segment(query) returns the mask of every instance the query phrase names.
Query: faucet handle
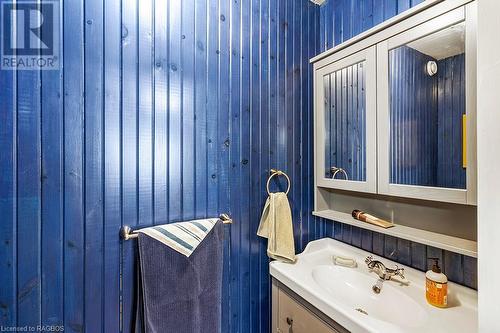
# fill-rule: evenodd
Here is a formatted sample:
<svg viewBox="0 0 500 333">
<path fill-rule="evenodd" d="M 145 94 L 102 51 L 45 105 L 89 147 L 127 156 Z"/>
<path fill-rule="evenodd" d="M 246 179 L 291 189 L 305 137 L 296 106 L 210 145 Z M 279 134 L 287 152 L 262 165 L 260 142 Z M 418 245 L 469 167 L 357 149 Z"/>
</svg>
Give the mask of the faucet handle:
<svg viewBox="0 0 500 333">
<path fill-rule="evenodd" d="M 403 279 L 405 279 L 404 272 L 404 268 L 398 268 L 397 264 L 396 267 L 396 275 L 400 276 Z"/>
</svg>

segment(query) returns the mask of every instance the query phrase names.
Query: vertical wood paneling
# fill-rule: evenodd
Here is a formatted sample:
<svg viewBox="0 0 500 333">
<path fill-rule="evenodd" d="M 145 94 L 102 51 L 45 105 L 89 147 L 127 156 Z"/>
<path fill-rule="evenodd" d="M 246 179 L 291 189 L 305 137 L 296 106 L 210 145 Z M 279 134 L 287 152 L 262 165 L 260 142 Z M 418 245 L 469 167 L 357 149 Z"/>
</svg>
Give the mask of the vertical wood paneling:
<svg viewBox="0 0 500 333">
<path fill-rule="evenodd" d="M 195 28 L 194 26 L 195 42 L 196 46 L 195 53 L 194 75 L 192 79 L 193 81 L 195 93 L 194 99 L 195 134 L 194 144 L 195 154 L 195 187 L 194 200 L 195 208 L 194 212 L 196 217 L 199 218 L 206 216 L 207 212 L 208 196 L 207 190 L 208 186 L 208 171 L 206 166 L 207 158 L 207 83 L 207 56 L 208 36 L 207 29 L 208 25 L 207 16 L 207 6 L 205 2 L 195 1 L 194 20 Z"/>
<path fill-rule="evenodd" d="M 120 257 L 120 239 L 116 232 L 121 226 L 121 201 L 122 197 L 121 186 L 121 178 L 122 174 L 121 165 L 122 152 L 121 147 L 121 132 L 122 128 L 121 115 L 121 100 L 122 96 L 121 85 L 121 37 L 122 33 L 121 10 L 121 1 L 104 1 L 104 8 L 104 85 L 103 89 L 104 99 L 104 121 L 103 125 L 104 137 L 104 213 L 103 217 L 104 227 L 104 291 L 103 295 L 104 315 L 104 331 L 109 332 L 120 328 L 120 261 L 115 259 Z"/>
<path fill-rule="evenodd" d="M 327 0 L 322 4 L 319 16 L 319 39 L 321 51 L 325 51 L 358 34 L 369 29 L 378 24 L 422 2 L 424 0 Z"/>
<path fill-rule="evenodd" d="M 337 71 L 324 78 L 325 94 L 325 108 L 330 111 L 325 113 L 326 134 L 327 140 L 325 144 L 325 177 L 331 178 L 330 168 L 334 166 L 343 168 L 346 172 L 350 180 L 362 181 L 366 181 L 366 146 L 364 129 L 365 127 L 365 104 L 366 104 L 364 92 L 365 81 L 364 80 L 364 61 Z M 336 177 L 342 179 L 344 175 L 337 175 Z"/>
<path fill-rule="evenodd" d="M 239 221 L 242 221 L 242 196 L 238 191 L 241 187 L 242 180 L 241 143 L 241 119 L 243 114 L 242 109 L 242 85 L 243 81 L 242 72 L 243 68 L 242 29 L 244 24 L 242 11 L 243 5 L 238 1 L 232 1 L 230 9 L 230 49 L 231 53 L 230 62 L 230 85 L 237 94 L 230 94 L 230 161 L 230 170 L 229 174 L 230 182 L 229 192 L 230 200 L 230 213 L 233 218 Z M 241 264 L 243 251 L 241 237 L 244 227 L 240 224 L 233 224 L 230 228 L 230 248 L 229 261 L 236 264 L 231 266 L 229 277 L 230 295 L 231 299 L 241 299 L 242 289 L 239 283 L 242 270 Z M 227 311 L 229 316 L 228 321 L 224 324 L 229 325 L 228 331 L 231 332 L 236 330 L 240 326 L 241 312 L 241 303 L 231 302 Z"/>
<path fill-rule="evenodd" d="M 397 243 L 398 261 L 405 265 L 411 266 L 411 245 L 410 247 L 411 242 L 407 240 L 401 239 L 397 239 Z"/>
<path fill-rule="evenodd" d="M 260 4 L 261 0 L 251 0 L 250 25 L 251 38 L 250 51 L 251 62 L 250 77 L 250 123 L 251 128 L 250 153 L 250 195 L 251 199 L 250 204 L 250 218 L 249 222 L 250 230 L 250 235 L 252 235 L 258 226 L 259 211 L 263 204 L 256 199 L 259 197 L 261 179 L 265 172 L 261 167 L 261 160 L 260 151 L 262 147 L 260 119 L 261 115 L 260 102 L 261 93 L 260 78 L 260 42 L 260 18 L 261 14 L 260 9 Z M 260 275 L 259 264 L 260 260 L 258 256 L 250 255 L 250 262 L 249 272 L 250 282 L 250 318 L 255 318 L 259 317 L 259 302 L 260 292 L 259 279 Z M 250 236 L 249 247 L 250 254 L 255 253 L 260 253 L 261 239 Z M 258 321 L 249 321 L 247 330 L 250 332 L 257 331 L 260 324 Z"/>
<path fill-rule="evenodd" d="M 477 289 L 478 288 L 477 273 L 477 261 L 475 258 L 464 256 L 463 259 L 463 267 L 464 281 L 464 285 L 468 286 L 472 288 Z"/>
<path fill-rule="evenodd" d="M 241 1 L 237 0 L 181 1 L 92 0 L 63 3 L 62 68 L 53 72 L 0 72 L 2 106 L 0 136 L 0 183 L 0 209 L 2 220 L 1 266 L 0 319 L 2 325 L 64 324 L 68 332 L 133 332 L 135 272 L 134 261 L 136 257 L 134 242 L 119 242 L 118 231 L 122 224 L 134 226 L 216 215 L 220 212 L 230 212 L 236 223 L 226 228 L 222 332 L 269 332 L 269 274 L 265 240 L 255 235 L 266 196 L 265 185 L 270 167 L 277 167 L 287 172 L 292 180 L 291 201 L 298 251 L 314 236 L 317 224 L 310 213 L 312 205 L 312 73 L 308 59 L 318 53 L 319 8 L 308 1 L 263 0 Z M 286 184 L 281 180 L 273 184 L 274 189 L 285 189 Z"/>
<path fill-rule="evenodd" d="M 168 181 L 166 184 L 156 183 L 155 190 L 155 201 L 158 191 L 167 191 L 164 186 L 168 187 L 168 197 L 162 197 L 159 199 L 168 200 L 168 220 L 180 220 L 182 216 L 182 132 L 182 120 L 183 116 L 182 101 L 182 75 L 183 67 L 181 49 L 181 34 L 182 23 L 185 19 L 182 14 L 182 1 L 168 1 L 168 22 L 160 21 L 155 23 L 157 27 L 163 23 L 169 33 L 165 36 L 168 40 L 160 38 L 161 42 L 155 48 L 155 57 L 158 50 L 161 55 L 161 49 L 157 50 L 157 48 L 167 47 L 168 51 L 168 57 L 165 61 L 168 68 L 168 87 L 166 92 L 169 97 L 164 97 L 161 93 L 158 95 L 156 90 L 157 84 L 155 79 L 155 89 L 154 93 L 155 99 L 168 98 L 168 109 L 155 109 L 155 127 L 158 122 L 162 123 L 163 119 L 156 119 L 157 112 L 160 114 L 168 114 L 168 126 L 162 130 L 161 125 L 158 125 L 157 130 L 158 135 L 166 135 L 162 131 L 168 130 L 168 142 L 163 153 L 168 155 L 168 162 L 165 160 L 165 168 L 168 164 Z M 165 223 L 166 219 L 162 217 L 156 217 L 156 208 L 155 211 L 155 221 Z M 162 153 L 161 142 L 154 142 L 157 147 L 157 153 Z M 160 178 L 163 170 L 154 168 L 154 179 L 156 179 L 156 172 L 160 172 Z M 158 200 L 158 206 L 164 206 L 164 201 Z M 154 10 L 156 15 L 158 4 L 156 1 Z M 162 33 L 155 28 L 155 36 Z M 153 159 L 156 161 L 156 154 Z M 157 62 L 161 60 L 157 58 Z"/>
<path fill-rule="evenodd" d="M 121 55 L 122 60 L 121 65 L 121 88 L 122 92 L 121 107 L 122 111 L 121 115 L 122 129 L 121 141 L 122 161 L 121 167 L 122 173 L 122 223 L 134 227 L 138 224 L 138 151 L 137 147 L 138 139 L 138 104 L 139 100 L 138 91 L 139 87 L 138 64 L 138 9 L 136 0 L 123 0 L 121 15 L 122 26 Z M 126 242 L 121 245 L 121 266 L 122 282 L 121 291 L 123 316 L 121 324 L 124 332 L 132 332 L 131 319 L 134 315 L 134 294 L 136 272 L 135 265 L 136 256 L 134 243 Z"/>
<path fill-rule="evenodd" d="M 2 219 L 0 226 L 0 268 L 2 272 L 0 279 L 0 321 L 1 325 L 8 326 L 15 326 L 17 322 L 17 180 L 17 116 L 18 112 L 17 103 L 17 72 L 0 70 L 0 92 L 0 121 L 2 125 L 0 129 L 0 167 L 2 171 L 0 175 L 0 215 Z"/>
<path fill-rule="evenodd" d="M 410 246 L 411 250 L 411 263 L 412 267 L 422 270 L 426 270 L 428 266 L 427 259 L 427 255 L 426 246 L 422 244 L 412 242 Z"/>
<path fill-rule="evenodd" d="M 39 71 L 19 71 L 17 75 L 17 168 L 17 260 L 17 326 L 35 326 L 41 321 L 41 286 L 42 282 L 41 269 L 41 176 L 41 101 L 40 80 L 41 76 Z"/>
<path fill-rule="evenodd" d="M 64 4 L 64 17 L 71 18 L 64 21 L 63 49 L 64 71 L 64 111 L 63 148 L 64 164 L 63 168 L 64 174 L 64 221 L 72 221 L 61 226 L 64 231 L 63 253 L 64 257 L 64 321 L 65 331 L 72 332 L 84 332 L 84 258 L 85 249 L 84 238 L 84 138 L 84 23 L 83 2 L 73 1 Z"/>
<path fill-rule="evenodd" d="M 104 197 L 103 193 L 104 185 L 104 166 L 103 162 L 104 134 L 104 96 L 103 92 L 104 80 L 103 74 L 104 50 L 103 42 L 104 22 L 103 3 L 97 0 L 93 0 L 85 3 L 85 34 L 84 38 L 85 44 L 85 74 L 84 78 L 85 84 L 85 136 L 84 140 L 85 150 L 85 255 L 85 306 L 84 310 L 85 316 L 84 331 L 89 332 L 102 332 L 104 325 L 104 270 Z"/>
<path fill-rule="evenodd" d="M 63 165 L 64 151 L 62 131 L 64 124 L 63 100 L 61 97 L 63 93 L 63 70 L 41 71 L 41 106 L 40 115 L 46 115 L 41 117 L 41 218 L 43 225 L 41 229 L 41 295 L 42 299 L 41 310 L 41 319 L 42 325 L 57 325 L 62 322 L 64 317 L 63 308 L 63 236 Z"/>
<path fill-rule="evenodd" d="M 220 52 L 219 47 L 219 0 L 207 0 L 207 54 L 206 63 L 207 61 L 206 94 L 207 98 L 206 103 L 206 117 L 207 135 L 206 139 L 207 153 L 207 160 L 205 166 L 207 169 L 207 214 L 216 214 L 218 209 L 218 189 L 217 169 L 218 165 L 217 160 L 218 143 L 217 139 L 218 102 L 219 91 L 218 78 L 218 60 Z"/>
<path fill-rule="evenodd" d="M 229 210 L 236 222 L 226 229 L 224 276 L 223 332 L 269 332 L 269 287 L 266 242 L 255 235 L 266 194 L 264 187 L 269 167 L 278 167 L 292 176 L 291 200 L 298 250 L 310 240 L 330 235 L 382 255 L 391 243 L 384 244 L 385 236 L 312 217 L 312 71 L 307 59 L 317 54 L 320 48 L 330 47 L 417 2 L 387 1 L 380 7 L 371 1 L 329 1 L 320 9 L 308 1 L 262 0 L 243 1 L 215 0 L 195 2 L 115 0 L 107 2 L 92 0 L 63 3 L 63 69 L 55 73 L 0 71 L 2 108 L 0 134 L 0 204 L 2 240 L 0 247 L 1 281 L 0 310 L 2 326 L 62 322 L 69 332 L 130 332 L 133 318 L 134 242 L 120 244 L 118 237 L 119 225 L 147 225 L 186 218 L 208 216 Z M 444 252 L 445 268 L 465 284 L 477 288 L 476 260 L 461 256 L 462 267 L 456 265 L 457 259 Z M 406 262 L 411 255 L 411 266 L 426 269 L 425 257 L 435 251 L 421 245 L 396 240 L 397 257 Z M 365 92 L 359 86 L 345 96 L 352 110 L 357 96 Z M 284 189 L 282 182 L 272 185 Z M 356 76 L 354 69 L 345 75 Z M 345 117 L 360 117 L 355 112 Z M 50 232 L 50 242 L 43 241 Z"/>
<path fill-rule="evenodd" d="M 438 128 L 437 147 L 438 151 L 437 164 L 437 185 L 444 187 L 466 189 L 466 170 L 462 164 L 462 115 L 465 114 L 465 54 L 462 54 L 438 60 L 437 88 L 438 112 Z"/>
<path fill-rule="evenodd" d="M 259 17 L 260 40 L 259 55 L 260 60 L 259 73 L 260 99 L 258 107 L 260 114 L 261 131 L 260 138 L 261 146 L 260 150 L 261 154 L 260 159 L 260 170 L 268 170 L 271 168 L 270 161 L 272 146 L 270 139 L 270 123 L 269 102 L 270 98 L 269 93 L 269 32 L 269 0 L 260 0 Z M 259 272 L 258 281 L 258 299 L 259 311 L 261 318 L 258 325 L 254 330 L 260 332 L 269 330 L 269 300 L 268 267 L 269 261 L 266 255 L 259 255 L 258 272 Z M 261 178 L 257 187 L 258 193 L 256 198 L 265 197 L 265 184 Z M 262 254 L 266 252 L 266 242 L 259 241 L 259 253 Z"/>
<path fill-rule="evenodd" d="M 168 173 L 175 170 L 175 184 L 181 184 L 181 172 L 180 168 L 182 161 L 180 157 L 181 138 L 175 130 L 168 127 L 171 125 L 180 131 L 181 97 L 179 93 L 181 83 L 179 74 L 182 70 L 180 62 L 180 45 L 181 5 L 175 5 L 176 1 L 154 1 L 154 8 L 151 20 L 154 31 L 152 40 L 153 44 L 154 68 L 152 75 L 153 89 L 152 102 L 153 112 L 152 116 L 153 176 L 153 217 L 154 224 L 165 223 L 168 219 L 169 208 L 179 211 L 181 209 L 167 206 L 169 189 L 174 191 L 173 195 L 177 198 L 175 206 L 182 205 L 181 190 L 173 184 L 168 183 Z M 169 133 L 175 133 L 178 142 L 173 143 L 175 148 L 169 145 Z M 170 165 L 166 165 L 171 152 L 178 157 Z M 174 97 L 169 94 L 170 82 L 172 86 Z M 171 49 L 166 41 L 170 39 L 173 47 Z M 176 31 L 175 37 L 169 35 L 171 31 Z M 167 111 L 171 109 L 171 118 Z M 169 23 L 173 24 L 170 30 Z M 171 64 L 169 59 L 173 59 Z M 170 75 L 170 71 L 175 74 Z M 174 149 L 173 153 L 170 149 Z"/>
<path fill-rule="evenodd" d="M 219 38 L 218 47 L 218 91 L 217 139 L 217 172 L 218 194 L 217 208 L 219 211 L 230 212 L 230 182 L 229 178 L 230 166 L 230 147 L 231 143 L 230 136 L 230 101 L 229 97 L 230 91 L 230 79 L 231 75 L 230 68 L 231 45 L 230 34 L 230 13 L 231 1 L 220 1 L 218 15 L 219 20 L 218 25 Z M 230 313 L 231 309 L 230 294 L 230 288 L 223 288 L 222 297 L 222 323 L 221 330 L 227 333 L 230 329 Z M 221 282 L 223 286 L 230 286 L 230 261 L 225 259 L 223 267 L 223 278 Z M 230 227 L 226 226 L 226 230 L 225 234 L 226 238 L 223 249 L 224 258 L 229 258 L 231 241 L 229 231 Z"/>
<path fill-rule="evenodd" d="M 389 56 L 390 67 L 389 80 L 391 110 L 390 115 L 391 132 L 390 149 L 390 182 L 398 184 L 430 186 L 437 186 L 437 161 L 438 139 L 437 133 L 438 123 L 438 102 L 436 93 L 437 77 L 428 75 L 422 70 L 428 61 L 435 60 L 431 57 L 421 53 L 409 47 L 403 46 L 390 51 Z"/>
<path fill-rule="evenodd" d="M 183 112 L 182 123 L 182 189 L 183 219 L 191 219 L 195 217 L 195 171 L 196 161 L 195 157 L 196 147 L 194 144 L 186 144 L 195 142 L 196 135 L 195 126 L 195 75 L 196 71 L 195 62 L 196 49 L 195 38 L 195 8 L 196 2 L 190 1 L 188 2 L 183 2 L 182 11 L 183 20 L 181 29 L 182 73 L 183 77 L 182 82 L 183 91 L 182 96 L 182 108 Z"/>
<path fill-rule="evenodd" d="M 429 153 L 421 148 L 418 156 L 412 156 L 406 148 L 406 154 L 401 153 L 399 159 L 405 165 L 417 157 L 420 161 L 424 161 L 425 168 L 394 168 L 393 179 L 430 179 L 435 182 L 440 181 L 447 184 L 462 184 L 465 176 L 461 164 L 461 155 L 456 147 L 461 147 L 461 112 L 452 114 L 451 110 L 462 110 L 464 100 L 463 87 L 458 83 L 452 86 L 450 79 L 463 75 L 463 69 L 458 61 L 452 58 L 442 60 L 438 63 L 440 83 L 436 82 L 433 88 L 415 95 L 415 88 L 409 88 L 418 84 L 419 75 L 410 75 L 406 78 L 406 86 L 400 85 L 394 92 L 398 97 L 391 102 L 403 111 L 394 118 L 395 123 L 410 122 L 422 108 L 429 109 L 432 100 L 438 98 L 437 111 L 425 115 L 425 123 L 438 123 L 439 114 L 439 126 L 429 134 L 427 129 L 422 128 L 417 131 L 409 125 L 408 137 L 417 136 L 421 132 L 415 146 L 435 146 L 435 151 Z M 362 248 L 381 256 L 387 256 L 418 269 L 426 271 L 429 267 L 427 257 L 438 256 L 442 261 L 441 265 L 451 280 L 477 289 L 477 259 L 451 253 L 416 243 L 409 242 L 366 230 L 358 231 L 337 222 L 331 223 L 318 220 L 315 227 L 309 235 L 310 239 L 332 237 Z M 421 0 L 328 0 L 320 8 L 318 30 L 320 51 L 324 51 L 360 33 L 389 18 L 422 2 Z M 399 60 L 393 64 L 392 71 L 396 70 L 410 72 L 411 66 L 410 61 L 401 61 L 403 53 L 393 55 Z M 392 149 L 400 152 L 406 143 L 401 129 L 393 132 L 392 140 L 397 143 Z M 436 97 L 436 84 L 443 91 L 453 91 L 445 98 Z M 403 102 L 410 99 L 414 100 L 410 107 L 406 107 Z M 341 133 L 342 127 L 336 129 Z M 343 82 L 339 79 L 337 85 Z M 360 93 L 365 94 L 363 88 Z"/>
<path fill-rule="evenodd" d="M 251 41 L 252 32 L 251 28 L 252 12 L 252 3 L 244 0 L 241 4 L 241 78 L 239 90 L 241 96 L 240 113 L 241 111 L 240 130 L 240 155 L 241 171 L 239 176 L 241 195 L 240 232 L 239 236 L 240 240 L 239 277 L 240 285 L 239 299 L 246 299 L 246 302 L 237 301 L 232 304 L 238 320 L 232 330 L 233 331 L 250 332 L 250 321 L 247 319 L 251 317 L 250 309 L 251 305 L 251 271 L 250 260 L 252 253 L 249 239 L 251 239 L 255 231 L 253 226 L 250 222 L 251 218 L 251 210 L 245 207 L 249 207 L 252 201 L 251 194 L 251 186 L 252 186 L 250 157 L 251 151 L 251 117 L 251 100 L 252 86 L 250 83 L 252 66 L 251 51 L 252 39 Z"/>
<path fill-rule="evenodd" d="M 154 169 L 153 151 L 154 147 L 152 138 L 154 131 L 153 104 L 154 72 L 155 66 L 154 57 L 154 38 L 152 18 L 153 12 L 153 0 L 141 0 L 140 4 L 137 8 L 138 24 L 138 43 L 137 47 L 138 61 L 138 136 L 138 195 L 138 224 L 143 225 L 149 225 L 153 220 L 153 208 L 154 204 L 153 167 Z"/>
<path fill-rule="evenodd" d="M 299 216 L 300 204 L 301 199 L 300 194 L 300 184 L 298 180 L 298 174 L 300 159 L 300 151 L 301 153 L 299 138 L 298 134 L 300 130 L 301 97 L 300 93 L 301 87 L 301 51 L 301 33 L 302 29 L 293 29 L 293 75 L 293 95 L 291 107 L 293 111 L 291 121 L 291 132 L 288 137 L 293 141 L 289 145 L 292 151 L 290 164 L 288 167 L 288 172 L 291 176 L 292 184 L 296 184 L 291 192 L 291 202 L 292 216 Z M 301 6 L 301 2 L 294 2 L 294 7 L 292 7 L 293 15 L 293 27 L 300 27 L 302 14 Z M 300 248 L 301 231 L 300 226 L 300 220 L 296 219 L 294 231 L 295 235 L 295 248 Z"/>
</svg>

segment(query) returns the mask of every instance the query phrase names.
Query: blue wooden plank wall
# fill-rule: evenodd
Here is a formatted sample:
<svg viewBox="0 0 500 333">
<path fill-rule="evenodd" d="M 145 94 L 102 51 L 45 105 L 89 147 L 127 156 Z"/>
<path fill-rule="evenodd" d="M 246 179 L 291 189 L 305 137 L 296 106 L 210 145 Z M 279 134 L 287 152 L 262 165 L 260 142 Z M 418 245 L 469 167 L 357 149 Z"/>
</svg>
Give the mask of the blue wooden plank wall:
<svg viewBox="0 0 500 333">
<path fill-rule="evenodd" d="M 321 7 L 320 14 L 320 43 L 321 51 L 325 51 L 358 34 L 422 2 L 424 0 L 326 0 Z"/>
<path fill-rule="evenodd" d="M 0 219 L 0 326 L 18 326 L 44 324 L 64 324 L 67 332 L 130 332 L 132 323 L 135 249 L 133 242 L 120 243 L 117 232 L 122 224 L 137 226 L 216 215 L 219 211 L 231 213 L 236 223 L 226 229 L 223 308 L 223 332 L 269 332 L 269 283 L 265 241 L 255 235 L 266 194 L 264 185 L 271 166 L 286 171 L 293 182 L 290 194 L 298 252 L 312 239 L 329 236 L 424 269 L 426 256 L 441 256 L 450 279 L 476 288 L 476 260 L 440 250 L 312 217 L 312 72 L 308 60 L 316 54 L 416 4 L 408 0 L 360 1 L 328 1 L 321 9 L 306 0 L 222 0 L 198 1 L 75 0 L 62 3 L 62 69 L 51 72 L 23 71 L 0 71 Z M 284 189 L 285 183 L 274 182 L 273 189 Z"/>
<path fill-rule="evenodd" d="M 216 215 L 220 212 L 231 213 L 235 223 L 226 229 L 222 331 L 227 332 L 269 332 L 269 282 L 265 240 L 255 235 L 266 195 L 265 184 L 271 166 L 286 171 L 292 180 L 291 198 L 298 251 L 322 226 L 315 223 L 310 213 L 312 205 L 312 71 L 308 61 L 319 51 L 319 7 L 308 1 L 266 0 L 155 1 L 151 0 L 76 0 L 62 2 L 62 68 L 57 71 L 0 71 L 0 217 L 0 326 L 18 326 L 44 324 L 64 324 L 66 332 L 131 332 L 133 313 L 135 247 L 133 241 L 121 243 L 118 236 L 119 227 L 125 224 L 133 227 Z M 284 189 L 285 183 L 274 182 L 273 189 Z"/>
<path fill-rule="evenodd" d="M 389 51 L 390 131 L 390 182 L 397 184 L 431 186 L 437 186 L 438 122 L 437 76 L 430 76 L 423 70 L 428 62 L 435 59 L 407 46 L 402 46 Z"/>
<path fill-rule="evenodd" d="M 328 236 L 392 259 L 399 261 L 421 270 L 427 270 L 426 257 L 437 256 L 443 259 L 443 267 L 450 280 L 463 284 L 472 288 L 477 288 L 477 260 L 473 258 L 396 238 L 346 225 L 337 222 L 333 223 L 322 219 L 317 222 L 315 227 L 310 230 L 307 239 L 313 239 Z M 319 20 L 320 42 L 320 50 L 324 51 L 368 29 L 421 2 L 423 0 L 327 0 L 320 8 Z M 449 101 L 453 103 L 460 103 L 460 101 Z"/>
<path fill-rule="evenodd" d="M 325 97 L 325 139 L 325 177 L 330 178 L 332 175 L 330 170 L 332 166 L 343 168 L 350 180 L 366 181 L 366 150 L 365 125 L 366 109 L 365 92 L 364 61 L 342 69 L 324 77 Z M 337 174 L 337 179 L 345 176 Z"/>
</svg>

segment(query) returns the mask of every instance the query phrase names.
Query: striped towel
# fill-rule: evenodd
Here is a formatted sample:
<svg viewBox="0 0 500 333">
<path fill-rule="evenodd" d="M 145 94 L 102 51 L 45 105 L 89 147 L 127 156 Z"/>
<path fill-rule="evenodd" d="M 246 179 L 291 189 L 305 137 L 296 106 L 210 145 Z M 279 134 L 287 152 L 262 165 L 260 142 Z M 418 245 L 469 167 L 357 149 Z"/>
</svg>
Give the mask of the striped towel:
<svg viewBox="0 0 500 333">
<path fill-rule="evenodd" d="M 212 218 L 208 219 L 204 219 L 182 222 L 168 224 L 150 227 L 138 230 L 137 232 L 145 234 L 168 246 L 187 257 L 189 257 L 212 229 L 219 219 L 216 218 Z"/>
</svg>

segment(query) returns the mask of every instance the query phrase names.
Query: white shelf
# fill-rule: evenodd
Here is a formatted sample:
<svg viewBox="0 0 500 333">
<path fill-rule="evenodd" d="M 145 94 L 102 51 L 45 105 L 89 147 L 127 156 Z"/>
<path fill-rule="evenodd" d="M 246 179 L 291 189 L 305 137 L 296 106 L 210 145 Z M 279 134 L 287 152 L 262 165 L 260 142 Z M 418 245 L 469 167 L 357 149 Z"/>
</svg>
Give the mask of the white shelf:
<svg viewBox="0 0 500 333">
<path fill-rule="evenodd" d="M 314 211 L 313 215 L 365 229 L 389 235 L 423 244 L 439 248 L 453 252 L 477 258 L 477 242 L 475 241 L 455 237 L 442 234 L 396 224 L 394 227 L 386 229 L 364 222 L 356 220 L 349 214 L 331 210 L 324 210 L 320 211 Z"/>
</svg>

